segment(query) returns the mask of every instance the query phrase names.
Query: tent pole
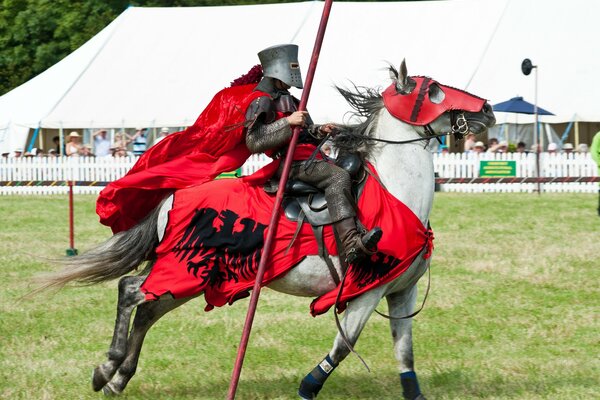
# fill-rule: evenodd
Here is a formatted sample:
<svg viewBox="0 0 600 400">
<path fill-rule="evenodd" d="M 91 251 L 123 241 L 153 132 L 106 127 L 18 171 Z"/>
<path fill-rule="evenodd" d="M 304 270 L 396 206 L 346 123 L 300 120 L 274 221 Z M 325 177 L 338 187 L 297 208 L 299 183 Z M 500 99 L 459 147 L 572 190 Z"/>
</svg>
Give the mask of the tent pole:
<svg viewBox="0 0 600 400">
<path fill-rule="evenodd" d="M 579 125 L 578 121 L 575 121 L 575 125 L 574 134 L 575 138 L 574 143 L 575 141 L 575 147 L 577 148 L 579 145 L 580 140 L 579 131 Z"/>
<path fill-rule="evenodd" d="M 60 153 L 60 157 L 65 156 L 65 151 L 64 134 L 63 129 L 62 122 L 60 123 L 59 132 L 59 139 Z"/>
<path fill-rule="evenodd" d="M 279 213 L 283 198 L 285 188 L 290 171 L 294 152 L 300 134 L 301 128 L 297 126 L 293 129 L 293 134 L 289 144 L 284 166 L 282 171 L 267 233 L 252 292 L 240 343 L 238 350 L 233 372 L 227 397 L 228 400 L 234 400 L 240 376 L 245 354 L 262 284 L 262 280 L 264 275 L 269 258 L 278 223 Z M 305 111 L 313 80 L 332 4 L 332 0 L 326 0 L 324 4 L 320 23 L 316 37 L 303 91 L 298 109 L 300 111 Z"/>
</svg>

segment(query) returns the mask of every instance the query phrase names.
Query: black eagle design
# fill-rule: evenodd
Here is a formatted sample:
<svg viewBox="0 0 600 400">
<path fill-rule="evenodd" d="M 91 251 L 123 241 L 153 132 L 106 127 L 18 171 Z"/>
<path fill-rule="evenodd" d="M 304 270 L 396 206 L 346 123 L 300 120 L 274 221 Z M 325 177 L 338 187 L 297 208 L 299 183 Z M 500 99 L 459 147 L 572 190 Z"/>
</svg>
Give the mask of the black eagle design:
<svg viewBox="0 0 600 400">
<path fill-rule="evenodd" d="M 219 212 L 211 208 L 203 208 L 196 210 L 181 239 L 172 250 L 181 262 L 187 262 L 187 271 L 201 280 L 201 285 L 219 286 L 228 281 L 238 282 L 240 278 L 251 279 L 255 276 L 260 259 L 260 252 L 263 246 L 263 235 L 267 225 L 261 224 L 249 218 L 240 218 L 238 214 L 231 210 L 223 210 Z M 237 220 L 243 227 L 241 231 L 233 232 Z"/>
<path fill-rule="evenodd" d="M 371 258 L 360 265 L 353 266 L 350 270 L 350 275 L 359 288 L 362 288 L 371 284 L 384 277 L 400 264 L 402 260 L 380 252 L 376 252 Z"/>
</svg>

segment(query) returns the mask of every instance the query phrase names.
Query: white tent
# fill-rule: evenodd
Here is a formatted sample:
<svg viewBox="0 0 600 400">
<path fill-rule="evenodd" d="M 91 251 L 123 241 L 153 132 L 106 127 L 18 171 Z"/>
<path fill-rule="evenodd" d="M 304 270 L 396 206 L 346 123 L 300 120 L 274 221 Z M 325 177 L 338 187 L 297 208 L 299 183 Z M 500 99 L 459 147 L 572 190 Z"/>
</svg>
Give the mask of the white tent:
<svg viewBox="0 0 600 400">
<path fill-rule="evenodd" d="M 361 3 L 334 2 L 308 107 L 317 122 L 342 121 L 349 108 L 332 85 L 388 86 L 386 61 L 398 65 L 405 56 L 411 74 L 428 75 L 443 83 L 468 90 L 495 103 L 520 95 L 532 102 L 534 95 L 534 78 L 521 74 L 520 65 L 523 58 L 530 58 L 538 68 L 538 103 L 557 115 L 550 121 L 600 121 L 600 109 L 595 92 L 600 86 L 600 55 L 590 44 L 600 37 L 600 25 L 596 20 L 600 12 L 600 3 L 583 0 L 453 0 L 447 1 Z M 90 41 L 48 70 L 0 98 L 0 149 L 5 151 L 24 146 L 29 128 L 106 128 L 178 126 L 190 125 L 215 93 L 258 62 L 256 53 L 263 48 L 280 43 L 297 43 L 300 47 L 300 62 L 306 72 L 322 10 L 323 2 L 283 4 L 181 8 L 129 8 Z"/>
</svg>

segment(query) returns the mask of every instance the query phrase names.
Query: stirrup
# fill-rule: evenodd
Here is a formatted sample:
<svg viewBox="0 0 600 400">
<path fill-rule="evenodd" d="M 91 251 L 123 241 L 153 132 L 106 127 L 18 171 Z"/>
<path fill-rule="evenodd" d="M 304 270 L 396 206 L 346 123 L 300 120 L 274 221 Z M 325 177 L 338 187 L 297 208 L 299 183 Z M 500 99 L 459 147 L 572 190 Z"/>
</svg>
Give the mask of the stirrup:
<svg viewBox="0 0 600 400">
<path fill-rule="evenodd" d="M 346 262 L 351 264 L 367 256 L 371 256 L 377 252 L 377 244 L 380 240 L 383 233 L 381 227 L 375 227 L 369 231 L 363 236 L 359 242 L 360 249 L 353 247 L 347 251 L 346 258 Z"/>
</svg>

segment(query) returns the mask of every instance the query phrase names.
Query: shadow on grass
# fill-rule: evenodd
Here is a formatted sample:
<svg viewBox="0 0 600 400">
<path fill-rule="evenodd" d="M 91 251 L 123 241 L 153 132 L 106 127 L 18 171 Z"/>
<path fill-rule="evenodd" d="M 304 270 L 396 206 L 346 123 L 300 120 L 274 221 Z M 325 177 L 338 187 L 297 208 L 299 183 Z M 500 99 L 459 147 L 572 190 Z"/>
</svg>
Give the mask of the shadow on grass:
<svg viewBox="0 0 600 400">
<path fill-rule="evenodd" d="M 517 379 L 496 374 L 469 376 L 461 370 L 448 370 L 434 373 L 429 376 L 420 378 L 422 390 L 429 399 L 480 399 L 493 398 L 497 399 L 521 397 L 528 398 L 553 398 L 552 394 L 567 387 L 575 387 L 593 389 L 593 383 L 583 377 L 563 376 L 546 377 L 534 375 Z M 351 377 L 342 375 L 331 377 L 319 394 L 320 399 L 402 399 L 402 391 L 398 375 L 392 374 L 375 374 L 362 373 Z M 143 398 L 164 399 L 222 399 L 226 397 L 230 381 L 210 381 L 210 376 L 203 376 L 195 371 L 190 373 L 190 381 L 174 386 L 140 382 L 134 383 L 126 390 L 122 398 L 131 399 Z M 261 380 L 244 379 L 242 375 L 236 395 L 237 399 L 298 399 L 297 392 L 301 378 L 284 377 Z"/>
</svg>

